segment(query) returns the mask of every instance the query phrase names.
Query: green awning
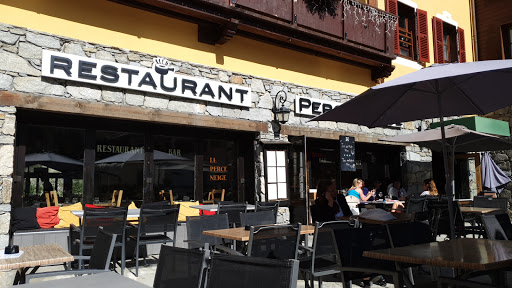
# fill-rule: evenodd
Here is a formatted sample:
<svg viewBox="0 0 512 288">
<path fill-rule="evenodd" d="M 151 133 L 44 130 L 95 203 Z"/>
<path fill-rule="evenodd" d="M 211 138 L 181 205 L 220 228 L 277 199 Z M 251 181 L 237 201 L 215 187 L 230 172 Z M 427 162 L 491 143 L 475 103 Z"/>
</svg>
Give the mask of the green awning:
<svg viewBox="0 0 512 288">
<path fill-rule="evenodd" d="M 510 132 L 509 123 L 505 121 L 476 116 L 470 116 L 448 121 L 444 121 L 446 126 L 452 124 L 461 125 L 475 131 L 480 132 L 501 136 L 510 136 Z M 430 129 L 436 128 L 440 126 L 440 122 L 430 123 Z"/>
</svg>

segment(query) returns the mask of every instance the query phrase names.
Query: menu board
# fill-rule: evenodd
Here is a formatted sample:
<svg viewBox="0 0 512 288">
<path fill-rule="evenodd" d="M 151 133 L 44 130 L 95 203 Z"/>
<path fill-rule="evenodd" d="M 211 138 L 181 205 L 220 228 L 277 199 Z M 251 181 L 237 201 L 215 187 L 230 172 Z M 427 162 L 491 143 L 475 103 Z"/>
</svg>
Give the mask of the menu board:
<svg viewBox="0 0 512 288">
<path fill-rule="evenodd" d="M 346 136 L 340 136 L 340 161 L 341 171 L 356 171 L 355 158 L 355 141 L 354 137 Z"/>
</svg>

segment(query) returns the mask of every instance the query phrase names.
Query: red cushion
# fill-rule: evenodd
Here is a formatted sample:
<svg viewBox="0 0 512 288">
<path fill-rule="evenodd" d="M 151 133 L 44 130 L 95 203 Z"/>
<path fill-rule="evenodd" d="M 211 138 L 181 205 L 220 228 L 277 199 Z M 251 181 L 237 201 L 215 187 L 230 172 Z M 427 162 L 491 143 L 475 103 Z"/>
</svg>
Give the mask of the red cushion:
<svg viewBox="0 0 512 288">
<path fill-rule="evenodd" d="M 39 224 L 41 228 L 51 228 L 58 224 L 60 222 L 60 218 L 58 216 L 59 207 L 57 206 L 50 206 L 52 207 L 38 208 L 37 209 L 36 216 L 38 224 Z"/>
<path fill-rule="evenodd" d="M 200 215 L 214 215 L 217 213 L 214 211 L 200 210 Z M 202 205 L 204 204 L 200 204 L 198 205 Z"/>
<path fill-rule="evenodd" d="M 85 207 L 90 208 L 106 208 L 104 207 L 98 206 L 91 204 L 85 204 Z"/>
</svg>

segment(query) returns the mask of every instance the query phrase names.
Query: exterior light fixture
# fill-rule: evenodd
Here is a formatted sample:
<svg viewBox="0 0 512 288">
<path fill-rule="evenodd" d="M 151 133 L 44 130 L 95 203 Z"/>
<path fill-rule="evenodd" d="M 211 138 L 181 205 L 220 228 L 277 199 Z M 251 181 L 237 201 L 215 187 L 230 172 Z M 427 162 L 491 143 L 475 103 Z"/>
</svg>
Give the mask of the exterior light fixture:
<svg viewBox="0 0 512 288">
<path fill-rule="evenodd" d="M 287 94 L 284 90 L 280 90 L 273 99 L 273 106 L 272 111 L 274 115 L 274 120 L 272 121 L 272 125 L 274 132 L 274 137 L 279 139 L 281 128 L 281 124 L 286 123 L 289 119 L 290 114 L 290 110 L 286 107 L 284 105 L 287 99 Z"/>
</svg>

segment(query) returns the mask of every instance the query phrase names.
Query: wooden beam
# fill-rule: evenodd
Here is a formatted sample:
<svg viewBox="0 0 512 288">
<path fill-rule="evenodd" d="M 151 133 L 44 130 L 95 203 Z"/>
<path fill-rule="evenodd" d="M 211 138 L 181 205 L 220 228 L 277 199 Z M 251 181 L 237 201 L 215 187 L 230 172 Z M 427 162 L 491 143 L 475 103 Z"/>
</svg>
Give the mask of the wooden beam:
<svg viewBox="0 0 512 288">
<path fill-rule="evenodd" d="M 339 136 L 349 136 L 354 137 L 356 142 L 372 143 L 377 144 L 382 144 L 400 146 L 407 146 L 412 143 L 397 143 L 393 142 L 379 141 L 379 138 L 385 137 L 382 134 L 382 136 L 366 134 L 362 134 L 344 131 L 305 127 L 297 126 L 281 125 L 281 134 L 285 135 L 294 136 L 305 136 L 309 138 L 327 139 L 334 140 L 339 140 Z"/>
<path fill-rule="evenodd" d="M 21 93 L 4 91 L 0 91 L 0 105 L 13 106 L 20 108 L 31 109 L 60 113 L 84 115 L 127 120 L 127 119 L 134 120 L 180 125 L 232 130 L 255 132 L 268 132 L 268 127 L 267 123 L 247 120 L 233 119 L 203 115 L 197 115 L 193 114 L 127 106 L 116 104 L 112 104 L 84 101 L 59 97 L 32 95 Z"/>
</svg>

